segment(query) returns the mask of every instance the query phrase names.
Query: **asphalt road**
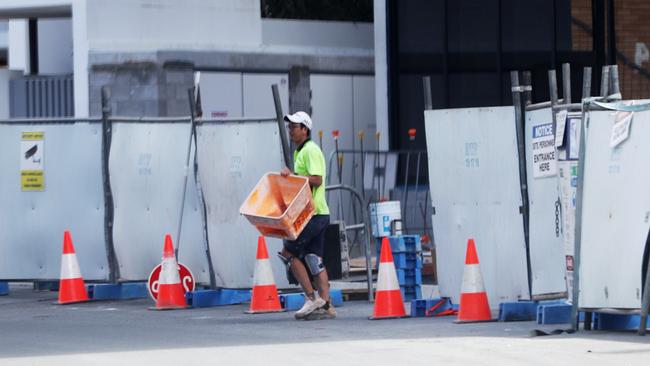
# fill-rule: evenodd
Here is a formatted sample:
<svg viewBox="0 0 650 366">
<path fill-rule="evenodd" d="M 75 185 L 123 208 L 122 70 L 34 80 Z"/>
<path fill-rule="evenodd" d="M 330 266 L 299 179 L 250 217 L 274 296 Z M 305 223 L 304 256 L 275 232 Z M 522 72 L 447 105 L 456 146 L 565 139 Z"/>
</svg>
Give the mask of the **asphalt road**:
<svg viewBox="0 0 650 366">
<path fill-rule="evenodd" d="M 533 322 L 454 324 L 452 318 L 414 318 L 372 321 L 367 319 L 372 311 L 372 305 L 364 301 L 346 302 L 338 311 L 337 320 L 295 321 L 292 313 L 246 315 L 247 304 L 220 307 L 162 312 L 147 310 L 154 303 L 148 299 L 95 302 L 63 306 L 55 305 L 56 292 L 33 292 L 29 286 L 19 287 L 13 287 L 9 296 L 0 297 L 0 365 L 124 365 L 131 364 L 180 365 L 230 364 L 253 365 L 357 365 L 362 364 L 389 365 L 430 365 L 438 363 L 456 365 L 583 365 L 647 365 L 650 359 L 650 337 L 640 337 L 632 332 L 581 331 L 577 333 L 538 337 L 530 337 L 531 330 L 566 328 L 567 325 L 539 326 Z"/>
</svg>

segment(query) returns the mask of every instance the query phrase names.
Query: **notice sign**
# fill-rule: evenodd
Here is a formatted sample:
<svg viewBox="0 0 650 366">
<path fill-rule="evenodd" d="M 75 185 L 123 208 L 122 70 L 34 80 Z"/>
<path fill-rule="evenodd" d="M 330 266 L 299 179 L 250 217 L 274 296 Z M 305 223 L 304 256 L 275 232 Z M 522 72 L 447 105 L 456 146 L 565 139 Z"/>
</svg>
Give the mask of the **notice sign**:
<svg viewBox="0 0 650 366">
<path fill-rule="evenodd" d="M 44 172 L 44 132 L 23 132 L 20 147 L 20 157 L 21 185 L 22 191 L 45 191 Z"/>
<path fill-rule="evenodd" d="M 532 134 L 533 169 L 533 177 L 538 178 L 552 176 L 556 175 L 557 167 L 556 168 L 555 139 L 555 135 L 552 123 L 538 125 L 533 127 Z"/>
</svg>

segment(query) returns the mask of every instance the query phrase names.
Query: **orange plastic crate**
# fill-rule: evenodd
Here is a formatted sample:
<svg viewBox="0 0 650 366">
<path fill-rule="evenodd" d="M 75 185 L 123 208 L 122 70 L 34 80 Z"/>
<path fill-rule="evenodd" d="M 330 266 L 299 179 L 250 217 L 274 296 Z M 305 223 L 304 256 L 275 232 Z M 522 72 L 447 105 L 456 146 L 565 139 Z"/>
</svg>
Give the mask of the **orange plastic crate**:
<svg viewBox="0 0 650 366">
<path fill-rule="evenodd" d="M 315 208 L 309 183 L 306 177 L 291 175 L 285 178 L 276 173 L 266 173 L 254 188 L 240 208 L 240 214 L 244 215 L 258 230 L 264 236 L 276 237 L 291 240 L 295 240 L 300 234 L 315 212 Z M 280 197 L 287 207 L 283 211 L 279 201 Z"/>
</svg>

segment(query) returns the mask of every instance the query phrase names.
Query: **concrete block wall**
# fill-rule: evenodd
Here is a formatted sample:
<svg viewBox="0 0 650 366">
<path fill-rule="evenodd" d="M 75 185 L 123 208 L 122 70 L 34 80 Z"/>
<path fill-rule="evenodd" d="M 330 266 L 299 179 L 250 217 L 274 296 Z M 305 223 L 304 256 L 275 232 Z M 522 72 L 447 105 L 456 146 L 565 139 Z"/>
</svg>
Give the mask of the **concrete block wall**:
<svg viewBox="0 0 650 366">
<path fill-rule="evenodd" d="M 188 116 L 190 112 L 187 89 L 193 86 L 194 80 L 193 64 L 183 62 L 168 62 L 162 63 L 147 61 L 141 62 L 126 62 L 110 64 L 98 64 L 91 66 L 89 73 L 89 86 L 90 116 L 96 116 L 101 115 L 101 88 L 106 85 L 109 89 L 109 99 L 112 114 L 123 116 L 157 116 L 161 117 L 172 116 Z"/>
</svg>

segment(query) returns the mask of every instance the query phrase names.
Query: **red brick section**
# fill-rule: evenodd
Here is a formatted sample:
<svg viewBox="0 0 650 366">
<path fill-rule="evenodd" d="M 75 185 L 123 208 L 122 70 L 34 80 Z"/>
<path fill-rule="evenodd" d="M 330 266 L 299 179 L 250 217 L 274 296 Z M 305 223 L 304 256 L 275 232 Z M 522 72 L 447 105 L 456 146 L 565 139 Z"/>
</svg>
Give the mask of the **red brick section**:
<svg viewBox="0 0 650 366">
<path fill-rule="evenodd" d="M 616 47 L 619 52 L 623 54 L 630 63 L 634 63 L 637 43 L 642 43 L 650 49 L 650 0 L 615 0 Z M 650 98 L 650 78 L 644 75 L 619 59 L 618 63 L 619 69 L 619 78 L 621 90 L 624 99 L 645 99 Z M 571 0 L 571 14 L 573 19 L 585 24 L 592 30 L 592 13 L 591 0 Z M 580 51 L 592 51 L 592 34 L 577 26 L 574 21 L 571 28 L 572 36 L 573 50 Z M 650 74 L 650 60 L 637 65 L 646 71 L 646 75 Z M 598 79 L 600 71 L 594 70 L 594 77 Z"/>
</svg>

